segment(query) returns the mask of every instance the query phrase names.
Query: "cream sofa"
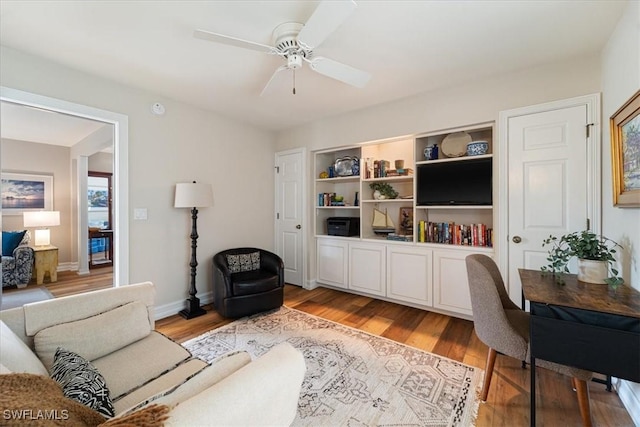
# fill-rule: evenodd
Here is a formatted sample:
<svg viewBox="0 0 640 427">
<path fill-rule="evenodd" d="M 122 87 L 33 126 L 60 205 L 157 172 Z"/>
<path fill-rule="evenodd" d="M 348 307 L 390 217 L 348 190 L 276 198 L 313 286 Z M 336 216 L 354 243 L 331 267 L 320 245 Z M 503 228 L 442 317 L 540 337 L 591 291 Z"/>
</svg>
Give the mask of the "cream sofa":
<svg viewBox="0 0 640 427">
<path fill-rule="evenodd" d="M 49 375 L 55 351 L 59 347 L 75 352 L 91 362 L 104 378 L 112 399 L 116 417 L 153 403 L 166 404 L 172 409 L 167 425 L 183 426 L 208 425 L 289 425 L 295 417 L 305 366 L 301 353 L 288 344 L 280 344 L 255 361 L 245 352 L 234 352 L 209 364 L 192 357 L 183 347 L 154 330 L 154 287 L 151 282 L 142 283 L 39 302 L 0 312 L 0 364 L 10 371 Z"/>
</svg>

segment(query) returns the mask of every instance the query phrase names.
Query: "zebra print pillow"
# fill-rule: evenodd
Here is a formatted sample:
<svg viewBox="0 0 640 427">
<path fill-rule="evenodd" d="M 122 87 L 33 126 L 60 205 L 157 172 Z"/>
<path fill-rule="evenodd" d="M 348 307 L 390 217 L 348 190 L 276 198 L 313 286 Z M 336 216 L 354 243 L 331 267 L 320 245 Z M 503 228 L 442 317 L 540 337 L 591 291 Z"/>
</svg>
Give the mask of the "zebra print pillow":
<svg viewBox="0 0 640 427">
<path fill-rule="evenodd" d="M 93 365 L 81 356 L 75 353 L 59 347 L 56 351 L 54 358 L 54 362 L 51 369 L 51 376 L 62 388 L 65 397 L 72 399 L 95 410 L 105 417 L 113 417 L 115 412 L 106 383 L 103 377 Z"/>
</svg>

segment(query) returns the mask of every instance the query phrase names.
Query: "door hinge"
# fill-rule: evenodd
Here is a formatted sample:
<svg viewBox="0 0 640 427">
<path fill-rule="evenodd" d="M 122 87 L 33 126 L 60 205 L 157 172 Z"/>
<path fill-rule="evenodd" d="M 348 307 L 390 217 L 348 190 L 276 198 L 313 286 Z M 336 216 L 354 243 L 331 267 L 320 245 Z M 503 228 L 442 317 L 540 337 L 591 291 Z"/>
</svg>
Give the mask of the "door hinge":
<svg viewBox="0 0 640 427">
<path fill-rule="evenodd" d="M 590 220 L 588 217 L 586 220 L 586 230 L 590 230 Z"/>
<path fill-rule="evenodd" d="M 279 213 L 276 214 L 276 219 L 279 219 Z"/>
<path fill-rule="evenodd" d="M 275 166 L 276 172 L 277 173 L 279 174 L 280 168 L 279 166 Z"/>
<path fill-rule="evenodd" d="M 592 123 L 586 125 L 586 138 L 589 138 L 590 136 L 590 128 L 595 125 Z"/>
</svg>

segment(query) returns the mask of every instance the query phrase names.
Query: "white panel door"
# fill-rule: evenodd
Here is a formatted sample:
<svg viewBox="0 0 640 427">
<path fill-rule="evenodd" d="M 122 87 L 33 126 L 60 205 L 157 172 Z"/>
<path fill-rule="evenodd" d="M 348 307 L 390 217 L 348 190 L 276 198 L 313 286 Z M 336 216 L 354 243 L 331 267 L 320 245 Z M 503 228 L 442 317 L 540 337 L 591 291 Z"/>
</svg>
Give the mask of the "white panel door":
<svg viewBox="0 0 640 427">
<path fill-rule="evenodd" d="M 394 299 L 421 305 L 432 306 L 432 301 L 433 278 L 432 269 L 432 250 L 421 248 L 399 246 L 389 246 L 387 249 L 387 296 Z"/>
<path fill-rule="evenodd" d="M 511 299 L 517 302 L 521 302 L 521 286 L 517 268 L 537 269 L 546 264 L 548 247 L 542 247 L 542 241 L 552 234 L 558 236 L 587 228 L 588 196 L 587 163 L 587 105 L 580 105 L 571 107 L 510 118 L 508 122 L 508 203 L 509 219 L 508 224 L 509 292 Z"/>
<path fill-rule="evenodd" d="M 472 315 L 472 310 L 465 259 L 471 252 L 456 250 L 438 250 L 434 252 L 434 307 L 462 314 Z"/>
<path fill-rule="evenodd" d="M 318 238 L 317 243 L 317 283 L 326 284 L 341 288 L 347 289 L 348 269 L 348 242 L 343 240 Z"/>
<path fill-rule="evenodd" d="M 302 286 L 304 278 L 303 268 L 304 252 L 302 223 L 303 223 L 303 177 L 304 171 L 302 150 L 294 150 L 293 152 L 276 153 L 276 253 L 283 259 L 285 270 L 285 282 L 291 284 Z"/>
<path fill-rule="evenodd" d="M 360 291 L 375 295 L 385 296 L 385 272 L 386 268 L 385 251 L 385 245 L 368 243 L 349 243 L 349 277 L 348 288 L 353 290 Z"/>
</svg>

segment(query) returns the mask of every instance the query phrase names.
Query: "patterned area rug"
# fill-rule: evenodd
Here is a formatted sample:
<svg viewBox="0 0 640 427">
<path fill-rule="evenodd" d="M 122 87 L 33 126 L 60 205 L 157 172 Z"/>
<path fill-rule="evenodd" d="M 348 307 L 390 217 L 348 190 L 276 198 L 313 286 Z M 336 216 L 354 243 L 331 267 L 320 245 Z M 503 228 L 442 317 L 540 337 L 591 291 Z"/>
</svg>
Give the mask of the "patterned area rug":
<svg viewBox="0 0 640 427">
<path fill-rule="evenodd" d="M 307 370 L 302 387 L 297 415 L 293 426 L 473 426 L 478 408 L 477 390 L 481 385 L 483 371 L 442 357 L 282 306 L 280 309 L 240 319 L 230 324 L 206 333 L 183 344 L 195 356 L 209 362 L 232 350 L 245 350 L 255 358 L 263 354 L 278 343 L 287 341 L 304 354 Z"/>
</svg>

